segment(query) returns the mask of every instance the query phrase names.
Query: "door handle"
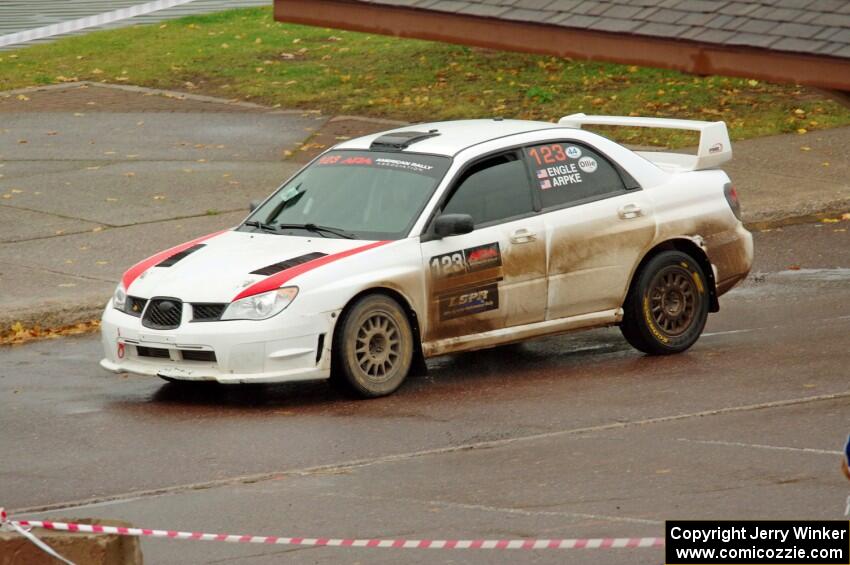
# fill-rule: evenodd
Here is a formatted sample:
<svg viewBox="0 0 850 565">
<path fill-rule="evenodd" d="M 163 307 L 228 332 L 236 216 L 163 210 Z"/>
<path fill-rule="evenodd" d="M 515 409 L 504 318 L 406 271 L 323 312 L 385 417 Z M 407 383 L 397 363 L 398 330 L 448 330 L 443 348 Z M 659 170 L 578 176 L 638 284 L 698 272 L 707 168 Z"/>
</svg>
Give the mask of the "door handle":
<svg viewBox="0 0 850 565">
<path fill-rule="evenodd" d="M 642 215 L 643 213 L 640 206 L 634 203 L 630 203 L 624 205 L 618 209 L 618 214 L 621 219 L 630 219 L 638 217 Z"/>
<path fill-rule="evenodd" d="M 510 241 L 515 244 L 529 243 L 537 240 L 537 234 L 525 228 L 521 228 L 514 231 L 510 238 Z"/>
</svg>

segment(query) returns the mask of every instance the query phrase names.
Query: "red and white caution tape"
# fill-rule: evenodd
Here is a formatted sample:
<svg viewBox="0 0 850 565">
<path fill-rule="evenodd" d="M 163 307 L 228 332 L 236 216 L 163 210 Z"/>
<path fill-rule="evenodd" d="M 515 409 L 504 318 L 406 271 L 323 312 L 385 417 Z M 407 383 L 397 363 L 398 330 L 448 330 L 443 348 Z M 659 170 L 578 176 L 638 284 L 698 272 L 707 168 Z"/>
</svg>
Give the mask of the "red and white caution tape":
<svg viewBox="0 0 850 565">
<path fill-rule="evenodd" d="M 563 539 L 441 540 L 320 538 L 263 536 L 206 533 L 69 523 L 40 520 L 8 521 L 23 527 L 35 527 L 52 530 L 87 533 L 174 539 L 279 545 L 376 548 L 421 549 L 600 549 L 615 548 L 641 548 L 662 547 L 665 539 L 654 537 Z"/>
<path fill-rule="evenodd" d="M 100 26 L 141 15 L 188 3 L 195 0 L 157 0 L 146 3 L 54 24 L 28 30 L 0 36 L 0 47 L 17 44 L 78 31 L 86 28 Z"/>
<path fill-rule="evenodd" d="M 53 557 L 66 565 L 75 565 L 74 563 L 66 559 L 60 555 L 52 548 L 30 532 L 28 528 L 20 525 L 16 522 L 8 520 L 7 515 L 4 509 L 0 507 L 0 531 L 10 531 L 15 532 L 23 536 L 27 539 L 43 552 Z"/>
</svg>

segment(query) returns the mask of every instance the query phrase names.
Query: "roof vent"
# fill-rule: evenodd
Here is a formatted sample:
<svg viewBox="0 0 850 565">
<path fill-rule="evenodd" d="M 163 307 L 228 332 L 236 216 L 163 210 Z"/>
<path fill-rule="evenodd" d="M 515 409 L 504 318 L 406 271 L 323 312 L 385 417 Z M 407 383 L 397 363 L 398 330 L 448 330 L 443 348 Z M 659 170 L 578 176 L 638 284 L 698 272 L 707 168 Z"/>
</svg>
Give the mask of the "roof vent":
<svg viewBox="0 0 850 565">
<path fill-rule="evenodd" d="M 404 131 L 388 133 L 380 136 L 373 141 L 370 147 L 373 150 L 379 150 L 400 151 L 405 149 L 414 143 L 433 137 L 440 135 L 437 130 L 432 130 L 427 132 L 417 131 Z"/>
</svg>

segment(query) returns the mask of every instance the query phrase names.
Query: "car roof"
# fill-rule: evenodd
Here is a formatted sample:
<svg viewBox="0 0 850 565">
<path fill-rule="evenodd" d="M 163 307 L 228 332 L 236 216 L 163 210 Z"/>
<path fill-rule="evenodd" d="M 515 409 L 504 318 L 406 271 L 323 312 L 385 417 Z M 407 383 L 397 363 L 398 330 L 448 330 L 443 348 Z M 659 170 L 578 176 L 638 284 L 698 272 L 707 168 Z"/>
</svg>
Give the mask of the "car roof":
<svg viewBox="0 0 850 565">
<path fill-rule="evenodd" d="M 536 131 L 563 127 L 555 123 L 523 120 L 496 119 L 483 119 L 448 121 L 416 124 L 365 136 L 343 142 L 334 148 L 339 149 L 351 149 L 368 150 L 376 140 L 389 134 L 407 132 L 437 133 L 438 135 L 426 135 L 403 148 L 400 152 L 430 154 L 452 156 L 469 147 L 498 138 Z"/>
</svg>

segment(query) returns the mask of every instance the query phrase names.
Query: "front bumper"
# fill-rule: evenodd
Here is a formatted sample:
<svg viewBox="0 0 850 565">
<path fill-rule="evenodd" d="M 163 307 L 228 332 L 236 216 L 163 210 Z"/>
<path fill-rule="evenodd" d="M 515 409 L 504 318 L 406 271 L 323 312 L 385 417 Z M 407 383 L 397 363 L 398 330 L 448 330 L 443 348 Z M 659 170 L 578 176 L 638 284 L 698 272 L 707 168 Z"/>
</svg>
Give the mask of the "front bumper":
<svg viewBox="0 0 850 565">
<path fill-rule="evenodd" d="M 284 312 L 268 320 L 258 321 L 239 320 L 191 323 L 184 320 L 179 328 L 172 330 L 155 330 L 142 326 L 141 319 L 115 310 L 109 302 L 102 317 L 101 338 L 105 356 L 100 365 L 111 372 L 124 372 L 190 381 L 213 381 L 221 383 L 264 383 L 301 381 L 327 378 L 330 373 L 330 343 L 335 317 L 328 313 L 305 316 Z"/>
</svg>

